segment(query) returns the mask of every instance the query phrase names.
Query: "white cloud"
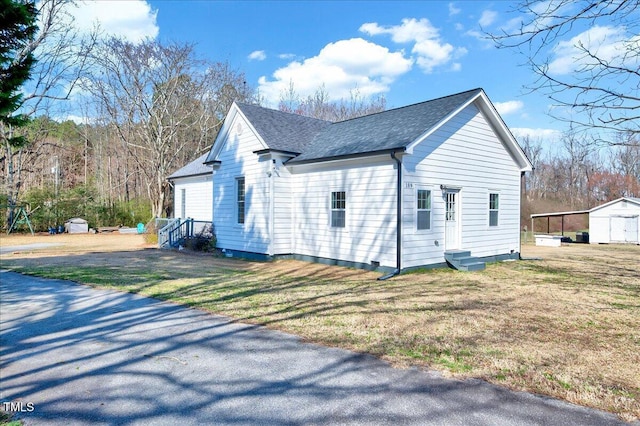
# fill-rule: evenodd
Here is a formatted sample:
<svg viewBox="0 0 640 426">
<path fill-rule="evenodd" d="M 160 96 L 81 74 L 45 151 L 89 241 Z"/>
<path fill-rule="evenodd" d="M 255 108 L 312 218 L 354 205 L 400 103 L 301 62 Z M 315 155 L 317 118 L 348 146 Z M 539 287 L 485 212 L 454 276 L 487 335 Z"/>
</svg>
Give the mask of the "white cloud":
<svg viewBox="0 0 640 426">
<path fill-rule="evenodd" d="M 428 19 L 424 18 L 419 20 L 412 18 L 410 19 L 403 19 L 401 25 L 391 26 L 381 26 L 376 23 L 365 23 L 360 27 L 360 31 L 373 36 L 383 34 L 389 34 L 394 42 L 399 43 L 414 43 L 412 51 L 416 56 L 416 63 L 422 68 L 425 73 L 431 73 L 434 68 L 447 64 L 453 59 L 458 58 L 467 53 L 466 49 L 462 48 L 457 48 L 448 43 L 444 42 L 441 38 L 438 29 L 432 25 Z"/>
<path fill-rule="evenodd" d="M 505 115 L 517 112 L 522 109 L 524 105 L 522 101 L 516 100 L 510 100 L 512 101 L 500 102 L 495 102 L 494 105 L 496 109 L 501 115 Z"/>
<path fill-rule="evenodd" d="M 558 140 L 562 136 L 562 132 L 558 130 L 553 129 L 539 128 L 509 128 L 516 139 L 520 140 L 526 137 L 535 140 L 551 141 Z"/>
<path fill-rule="evenodd" d="M 278 58 L 286 60 L 295 58 L 296 56 L 295 54 L 291 53 L 283 53 L 278 55 Z"/>
<path fill-rule="evenodd" d="M 464 35 L 469 36 L 475 38 L 479 42 L 482 49 L 490 49 L 495 47 L 493 41 L 484 33 L 478 30 L 469 30 L 465 32 L 464 31 Z"/>
<path fill-rule="evenodd" d="M 413 18 L 409 19 L 403 19 L 401 25 L 391 26 L 381 26 L 376 23 L 365 23 L 360 27 L 360 31 L 371 35 L 388 34 L 392 36 L 392 40 L 397 43 L 404 43 L 420 41 L 431 39 L 437 39 L 439 36 L 437 28 L 433 27 L 431 23 L 425 18 L 418 20 Z"/>
<path fill-rule="evenodd" d="M 131 42 L 139 42 L 146 38 L 154 39 L 158 36 L 159 28 L 156 22 L 157 10 L 153 10 L 145 0 L 132 0 L 124 1 L 102 0 L 100 1 L 86 1 L 77 3 L 77 7 L 69 9 L 69 13 L 75 18 L 74 26 L 83 31 L 91 31 L 97 24 L 105 35 L 121 37 Z"/>
<path fill-rule="evenodd" d="M 579 34 L 567 41 L 560 41 L 553 49 L 553 59 L 549 65 L 549 72 L 558 75 L 568 74 L 581 71 L 586 67 L 596 65 L 595 60 L 586 56 L 580 45 L 587 49 L 612 66 L 620 65 L 625 61 L 625 67 L 638 66 L 638 57 L 628 56 L 629 53 L 640 50 L 640 36 L 636 35 L 629 38 L 625 27 L 595 26 Z"/>
<path fill-rule="evenodd" d="M 262 61 L 266 59 L 266 54 L 264 50 L 257 50 L 252 52 L 248 55 L 248 59 L 250 60 L 253 60 Z"/>
<path fill-rule="evenodd" d="M 479 20 L 479 25 L 482 27 L 487 27 L 493 24 L 496 20 L 498 16 L 498 13 L 494 11 L 488 10 L 484 10 L 486 11 L 483 11 L 481 16 Z"/>
<path fill-rule="evenodd" d="M 87 117 L 72 114 L 68 114 L 66 115 L 62 115 L 59 117 L 57 117 L 57 120 L 61 122 L 68 121 L 72 121 L 76 124 L 78 125 L 91 123 L 91 124 L 95 123 L 95 119 L 90 119 Z"/>
<path fill-rule="evenodd" d="M 333 99 L 347 98 L 352 90 L 357 87 L 362 96 L 369 96 L 387 92 L 391 83 L 399 76 L 409 71 L 414 63 L 411 59 L 405 58 L 402 52 L 391 52 L 386 48 L 364 40 L 359 37 L 347 40 L 342 40 L 326 45 L 317 55 L 301 62 L 293 61 L 286 66 L 275 71 L 270 79 L 264 76 L 259 78 L 259 91 L 270 104 L 275 105 L 292 82 L 297 94 L 303 97 L 313 94 L 322 84 Z"/>
<path fill-rule="evenodd" d="M 523 25 L 523 21 L 521 17 L 516 17 L 510 19 L 499 26 L 499 30 L 505 33 L 511 33 L 519 29 L 520 29 L 521 25 Z"/>
<path fill-rule="evenodd" d="M 449 16 L 453 16 L 459 14 L 461 11 L 461 9 L 455 6 L 453 2 L 450 2 L 448 5 L 449 12 Z"/>
</svg>

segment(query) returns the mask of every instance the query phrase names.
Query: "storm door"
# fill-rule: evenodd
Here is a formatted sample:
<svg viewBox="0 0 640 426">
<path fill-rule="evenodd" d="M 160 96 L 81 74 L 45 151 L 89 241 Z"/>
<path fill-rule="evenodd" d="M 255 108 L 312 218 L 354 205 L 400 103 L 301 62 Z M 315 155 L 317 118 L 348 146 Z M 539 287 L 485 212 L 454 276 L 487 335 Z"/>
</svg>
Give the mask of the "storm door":
<svg viewBox="0 0 640 426">
<path fill-rule="evenodd" d="M 459 191 L 446 191 L 445 194 L 445 250 L 452 250 L 459 249 L 460 231 Z"/>
</svg>

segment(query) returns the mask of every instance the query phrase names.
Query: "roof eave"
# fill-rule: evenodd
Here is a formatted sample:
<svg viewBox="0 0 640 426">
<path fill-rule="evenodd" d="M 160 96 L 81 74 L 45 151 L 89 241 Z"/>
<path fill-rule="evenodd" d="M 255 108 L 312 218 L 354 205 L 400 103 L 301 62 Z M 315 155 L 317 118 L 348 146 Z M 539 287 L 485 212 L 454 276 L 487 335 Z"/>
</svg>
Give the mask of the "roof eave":
<svg viewBox="0 0 640 426">
<path fill-rule="evenodd" d="M 279 154 L 292 157 L 295 157 L 301 154 L 298 152 L 282 150 L 274 149 L 266 148 L 268 149 L 256 150 L 258 151 L 253 151 L 254 154 L 260 155 L 271 154 L 271 153 L 275 154 Z"/>
<path fill-rule="evenodd" d="M 617 203 L 621 201 L 625 201 L 630 202 L 639 206 L 640 206 L 640 202 L 639 202 L 635 199 L 632 197 L 622 197 L 615 199 L 608 202 L 595 207 L 589 210 L 589 212 L 593 212 L 609 206 Z"/>
<path fill-rule="evenodd" d="M 304 160 L 299 160 L 295 159 L 289 160 L 286 164 L 291 166 L 317 163 L 325 163 L 346 160 L 351 159 L 368 157 L 377 156 L 385 154 L 398 153 L 405 153 L 407 148 L 403 146 L 394 148 L 367 152 L 334 156 L 317 158 Z"/>
<path fill-rule="evenodd" d="M 170 176 L 166 179 L 169 181 L 172 181 L 177 179 L 202 176 L 207 176 L 211 174 L 211 172 L 201 172 L 199 173 L 191 174 L 174 176 Z"/>
<path fill-rule="evenodd" d="M 501 137 L 501 138 L 507 142 L 509 150 L 515 158 L 519 168 L 520 172 L 529 172 L 533 171 L 533 165 L 526 155 L 524 151 L 513 135 L 510 129 L 509 129 L 491 101 L 483 90 L 482 90 L 473 98 L 472 103 L 479 99 L 483 101 L 480 107 L 483 112 L 488 113 L 490 122 Z"/>
</svg>

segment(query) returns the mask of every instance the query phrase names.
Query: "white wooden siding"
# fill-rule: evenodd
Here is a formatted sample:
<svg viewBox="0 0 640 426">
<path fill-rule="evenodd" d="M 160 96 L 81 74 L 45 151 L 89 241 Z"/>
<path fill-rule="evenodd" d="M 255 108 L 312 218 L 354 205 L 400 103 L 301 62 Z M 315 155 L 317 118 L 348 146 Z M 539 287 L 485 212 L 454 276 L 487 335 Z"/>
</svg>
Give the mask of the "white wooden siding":
<svg viewBox="0 0 640 426">
<path fill-rule="evenodd" d="M 213 196 L 214 200 L 214 221 L 218 247 L 228 249 L 266 254 L 269 250 L 269 208 L 270 186 L 267 176 L 268 164 L 259 161 L 257 155 L 253 152 L 265 148 L 241 116 L 237 114 L 231 124 L 230 129 L 225 140 L 221 141 L 223 145 L 218 157 L 221 162 L 220 168 L 214 172 Z M 245 224 L 237 224 L 236 177 L 245 176 Z"/>
<path fill-rule="evenodd" d="M 281 162 L 277 159 L 272 176 L 274 191 L 274 198 L 273 213 L 274 217 L 273 224 L 274 229 L 271 249 L 273 254 L 291 254 L 292 253 L 292 192 L 291 175 L 289 171 L 286 167 L 282 166 Z"/>
<path fill-rule="evenodd" d="M 174 217 L 181 218 L 182 194 L 182 189 L 185 189 L 185 216 L 200 221 L 211 221 L 212 217 L 212 175 L 204 175 L 190 177 L 178 178 L 173 181 L 174 187 Z"/>
<path fill-rule="evenodd" d="M 376 262 L 385 267 L 396 268 L 396 202 L 397 176 L 396 163 L 389 155 L 303 165 L 283 166 L 277 156 L 264 155 L 259 159 L 255 152 L 266 148 L 238 113 L 228 126 L 229 131 L 219 153 L 220 167 L 215 173 L 213 186 L 214 220 L 218 242 L 217 247 L 266 254 L 296 254 L 368 264 Z M 403 184 L 402 193 L 403 213 L 402 268 L 444 262 L 444 215 L 445 205 L 441 185 L 459 188 L 458 207 L 461 211 L 460 248 L 470 250 L 476 257 L 507 254 L 520 249 L 520 170 L 476 105 L 470 105 L 415 147 L 412 153 L 403 157 Z M 418 231 L 416 225 L 416 192 L 418 188 L 431 190 L 431 229 Z M 331 228 L 330 223 L 330 196 L 332 191 L 346 191 L 346 228 Z M 246 220 L 244 225 L 237 224 L 235 178 L 245 176 L 246 198 Z M 489 227 L 489 196 L 491 192 L 499 193 L 499 224 L 495 227 Z"/>
<path fill-rule="evenodd" d="M 395 162 L 387 155 L 385 158 L 337 162 L 323 167 L 315 166 L 306 166 L 292 174 L 293 214 L 293 251 L 298 254 L 369 264 L 373 261 L 379 262 L 382 266 L 395 267 L 396 203 L 396 177 Z M 330 199 L 331 191 L 346 191 L 346 228 L 331 228 L 330 223 Z"/>
<path fill-rule="evenodd" d="M 472 255 L 479 257 L 506 254 L 519 251 L 520 239 L 520 173 L 515 162 L 475 105 L 471 105 L 414 148 L 413 154 L 404 157 L 403 222 L 403 268 L 444 262 L 444 216 L 445 204 L 441 185 L 460 188 L 458 206 L 461 212 L 460 249 L 472 251 Z M 424 187 L 432 190 L 432 230 L 417 230 L 415 219 L 416 197 L 415 192 L 417 187 Z M 497 227 L 489 227 L 489 192 L 499 192 L 499 223 Z"/>
</svg>

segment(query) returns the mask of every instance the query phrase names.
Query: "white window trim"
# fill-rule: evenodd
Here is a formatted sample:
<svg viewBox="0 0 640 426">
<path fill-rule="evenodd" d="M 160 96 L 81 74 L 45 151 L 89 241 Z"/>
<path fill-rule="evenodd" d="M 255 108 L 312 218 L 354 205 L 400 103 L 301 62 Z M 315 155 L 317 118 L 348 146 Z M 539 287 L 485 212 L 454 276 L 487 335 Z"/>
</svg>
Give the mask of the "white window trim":
<svg viewBox="0 0 640 426">
<path fill-rule="evenodd" d="M 492 230 L 495 229 L 499 229 L 501 226 L 501 215 L 500 210 L 501 212 L 502 197 L 500 191 L 496 190 L 488 190 L 486 199 L 487 215 L 487 227 Z M 490 202 L 491 194 L 498 194 L 498 208 L 494 210 L 490 209 L 491 205 Z M 497 225 L 491 225 L 491 212 L 496 210 L 497 214 Z"/>
<path fill-rule="evenodd" d="M 247 222 L 247 187 L 246 176 L 242 175 L 239 175 L 234 178 L 234 227 L 244 228 Z M 241 223 L 239 222 L 238 207 L 239 202 L 238 197 L 239 182 L 240 178 L 244 180 L 244 221 Z"/>
<path fill-rule="evenodd" d="M 336 187 L 334 188 L 330 188 L 328 195 L 328 227 L 330 231 L 337 232 L 344 232 L 348 230 L 349 226 L 349 191 L 342 187 Z M 345 216 L 345 227 L 336 227 L 332 226 L 332 214 L 333 210 L 332 205 L 332 194 L 335 192 L 345 192 L 345 210 L 344 208 Z"/>
<path fill-rule="evenodd" d="M 432 187 L 423 185 L 417 185 L 414 194 L 414 216 L 415 224 L 414 228 L 416 233 L 428 233 L 433 232 L 434 226 L 434 212 L 433 208 L 434 200 L 434 192 Z M 430 199 L 431 205 L 429 210 L 430 212 L 429 228 L 425 229 L 418 229 L 418 211 L 419 213 L 418 204 L 418 190 L 425 190 L 430 192 Z"/>
</svg>

